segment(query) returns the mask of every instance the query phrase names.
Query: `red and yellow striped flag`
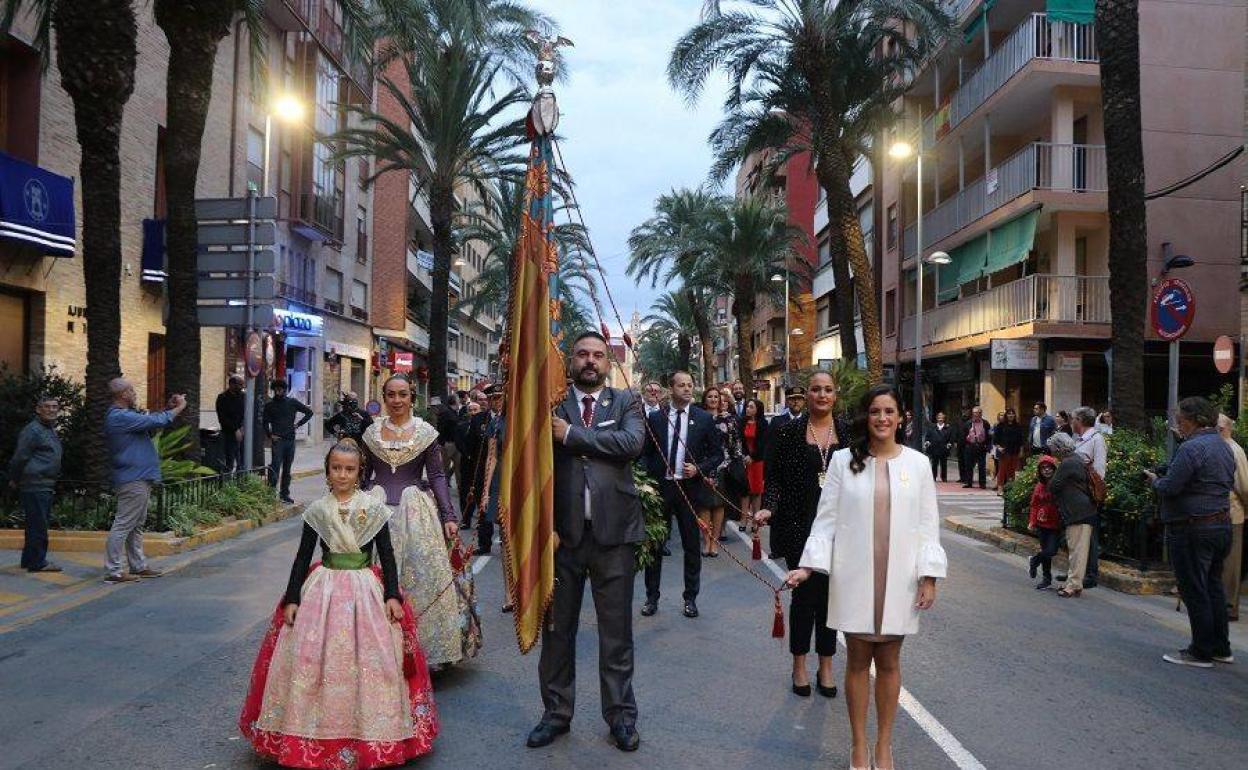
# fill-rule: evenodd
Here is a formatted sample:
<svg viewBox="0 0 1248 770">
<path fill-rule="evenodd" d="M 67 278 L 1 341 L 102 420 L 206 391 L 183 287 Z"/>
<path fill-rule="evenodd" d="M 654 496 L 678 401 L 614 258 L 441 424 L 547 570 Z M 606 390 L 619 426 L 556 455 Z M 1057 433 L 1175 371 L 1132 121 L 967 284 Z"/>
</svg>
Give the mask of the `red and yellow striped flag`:
<svg viewBox="0 0 1248 770">
<path fill-rule="evenodd" d="M 555 538 L 553 514 L 554 469 L 553 464 L 552 409 L 563 397 L 565 386 L 564 362 L 556 345 L 558 334 L 557 272 L 559 253 L 552 236 L 554 203 L 551 189 L 552 143 L 549 134 L 534 137 L 528 167 L 521 237 L 512 263 L 508 334 L 503 360 L 506 367 L 506 418 L 499 474 L 499 520 L 502 527 L 507 585 L 513 603 L 517 638 L 521 652 L 526 653 L 537 643 L 544 616 L 553 595 Z"/>
</svg>

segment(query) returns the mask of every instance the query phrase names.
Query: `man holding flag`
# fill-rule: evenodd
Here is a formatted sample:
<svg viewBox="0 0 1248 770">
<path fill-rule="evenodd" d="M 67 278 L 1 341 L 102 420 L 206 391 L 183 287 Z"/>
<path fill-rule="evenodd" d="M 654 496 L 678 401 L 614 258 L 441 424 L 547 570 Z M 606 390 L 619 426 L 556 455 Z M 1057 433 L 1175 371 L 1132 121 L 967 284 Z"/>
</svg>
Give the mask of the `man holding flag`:
<svg viewBox="0 0 1248 770">
<path fill-rule="evenodd" d="M 553 416 L 555 529 L 560 540 L 555 553 L 555 586 L 549 621 L 544 627 L 539 673 L 544 709 L 543 717 L 527 738 L 528 747 L 544 747 L 569 730 L 574 708 L 576 638 L 585 583 L 588 576 L 597 615 L 599 635 L 599 667 L 603 716 L 610 728 L 611 741 L 622 751 L 635 751 L 640 741 L 635 727 L 637 710 L 632 687 L 633 662 L 632 615 L 636 549 L 644 538 L 643 514 L 631 472 L 631 463 L 642 452 L 645 428 L 640 405 L 631 391 L 603 387 L 610 364 L 607 341 L 597 332 L 585 332 L 574 342 L 570 371 L 574 383 Z"/>
</svg>

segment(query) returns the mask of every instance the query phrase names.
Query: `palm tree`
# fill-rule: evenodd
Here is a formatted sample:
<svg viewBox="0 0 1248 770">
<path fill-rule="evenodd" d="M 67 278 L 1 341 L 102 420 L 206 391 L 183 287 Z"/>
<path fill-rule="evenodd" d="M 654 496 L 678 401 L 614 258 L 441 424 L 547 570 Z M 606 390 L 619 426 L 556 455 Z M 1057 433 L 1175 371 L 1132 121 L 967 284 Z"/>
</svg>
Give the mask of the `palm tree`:
<svg viewBox="0 0 1248 770">
<path fill-rule="evenodd" d="M 119 374 L 121 264 L 120 143 L 124 108 L 133 91 L 137 53 L 137 23 L 132 0 L 6 0 L 1 25 L 8 32 L 19 13 L 28 10 L 35 14 L 36 45 L 46 58 L 51 50 L 51 35 L 56 34 L 56 60 L 62 85 L 74 105 L 76 135 L 81 152 L 80 171 L 83 214 L 82 260 L 88 318 L 86 379 L 87 419 L 91 425 L 102 426 L 111 398 L 107 382 Z M 88 431 L 83 455 L 92 480 L 106 481 L 110 464 L 102 431 Z"/>
<path fill-rule="evenodd" d="M 429 381 L 442 388 L 446 381 L 450 267 L 455 253 L 456 190 L 471 185 L 483 199 L 488 196 L 488 181 L 520 173 L 525 157 L 516 151 L 525 141 L 523 120 L 505 118 L 511 109 L 528 103 L 526 92 L 518 87 L 496 94 L 502 62 L 470 41 L 450 36 L 422 46 L 402 59 L 407 85 L 383 77 L 380 82 L 402 111 L 402 121 L 391 120 L 368 107 L 348 106 L 348 110 L 358 115 L 363 125 L 342 130 L 330 138 L 341 147 L 338 157 L 376 157 L 376 167 L 368 182 L 381 174 L 396 170 L 411 174 L 419 189 L 428 190 L 433 238 L 432 300 L 430 310 Z"/>
<path fill-rule="evenodd" d="M 725 10 L 719 0 L 704 0 L 703 19 L 677 41 L 668 64 L 669 81 L 691 101 L 697 98 L 712 71 L 724 70 L 730 82 L 725 118 L 709 138 L 716 158 L 711 177 L 723 180 L 734 167 L 756 152 L 771 151 L 766 169 L 773 172 L 795 154 L 810 151 L 816 177 L 827 198 L 829 223 L 829 247 L 836 287 L 853 287 L 859 305 L 870 379 L 875 383 L 883 379 L 880 322 L 873 276 L 849 183 L 856 157 L 869 152 L 868 144 L 892 120 L 893 104 L 903 95 L 909 75 L 950 29 L 950 21 L 935 0 L 749 0 L 748 5 L 763 11 Z M 838 290 L 838 313 L 843 354 L 855 358 L 854 303 Z"/>
<path fill-rule="evenodd" d="M 669 330 L 650 328 L 640 334 L 635 347 L 636 354 L 634 368 L 641 382 L 652 380 L 666 384 L 674 371 L 683 368 L 679 359 L 676 341 Z"/>
<path fill-rule="evenodd" d="M 783 303 L 783 290 L 778 290 L 772 276 L 783 272 L 795 253 L 794 243 L 805 236 L 801 230 L 789 223 L 787 210 L 782 206 L 776 206 L 761 197 L 744 197 L 736 200 L 709 223 L 706 233 L 706 257 L 700 262 L 698 275 L 717 293 L 733 295 L 731 310 L 737 326 L 738 348 L 738 370 L 742 379 L 748 379 L 752 373 L 753 347 L 750 331 L 759 299 L 765 298 L 779 305 Z"/>
<path fill-rule="evenodd" d="M 704 387 L 712 386 L 714 377 L 713 351 L 711 329 L 711 297 L 706 291 L 699 291 L 695 271 L 704 250 L 703 232 L 710 218 L 728 204 L 726 199 L 703 190 L 682 189 L 660 196 L 656 202 L 654 216 L 634 229 L 629 238 L 630 255 L 627 274 L 638 279 L 650 278 L 652 287 L 661 281 L 668 285 L 677 277 L 684 277 L 685 299 L 692 313 L 692 318 L 700 344 Z"/>
<path fill-rule="evenodd" d="M 1149 425 L 1144 411 L 1143 336 L 1148 289 L 1145 196 L 1145 179 L 1141 133 L 1138 0 L 1096 0 L 1095 27 L 1100 56 L 1101 92 L 1108 169 L 1109 257 L 1111 308 L 1111 342 L 1113 354 L 1112 400 L 1116 419 L 1121 425 L 1143 430 Z"/>
<path fill-rule="evenodd" d="M 643 318 L 642 322 L 646 324 L 649 332 L 661 335 L 667 339 L 675 339 L 677 355 L 675 368 L 689 372 L 691 366 L 692 348 L 692 338 L 698 334 L 697 325 L 695 321 L 695 307 L 689 300 L 685 289 L 663 293 L 651 305 L 652 312 Z M 706 292 L 696 292 L 704 295 Z"/>
</svg>

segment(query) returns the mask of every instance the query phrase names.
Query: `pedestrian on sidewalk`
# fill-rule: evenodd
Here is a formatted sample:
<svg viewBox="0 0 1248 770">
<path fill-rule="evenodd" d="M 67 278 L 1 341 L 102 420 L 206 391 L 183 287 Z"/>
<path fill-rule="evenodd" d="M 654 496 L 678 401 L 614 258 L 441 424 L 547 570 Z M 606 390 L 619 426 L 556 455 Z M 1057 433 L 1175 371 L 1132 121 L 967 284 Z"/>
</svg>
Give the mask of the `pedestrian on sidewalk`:
<svg viewBox="0 0 1248 770">
<path fill-rule="evenodd" d="M 55 428 L 60 412 L 59 399 L 46 395 L 39 398 L 35 406 L 35 418 L 23 428 L 19 435 L 8 469 L 9 486 L 18 492 L 25 520 L 24 542 L 20 566 L 30 572 L 61 572 L 61 567 L 47 560 L 49 523 L 56 485 L 61 473 L 62 445 Z"/>
<path fill-rule="evenodd" d="M 937 412 L 935 422 L 927 426 L 924 444 L 925 451 L 929 458 L 934 479 L 938 479 L 942 482 L 947 482 L 947 471 L 948 459 L 955 437 L 952 426 L 945 421 L 945 412 Z"/>
<path fill-rule="evenodd" d="M 216 397 L 215 408 L 219 423 L 223 461 L 222 472 L 227 473 L 247 467 L 242 456 L 244 441 L 244 416 L 245 406 L 244 379 L 237 375 L 231 375 L 228 380 L 227 389 Z"/>
<path fill-rule="evenodd" d="M 973 477 L 968 460 L 966 439 L 971 417 L 970 409 L 963 408 L 954 425 L 955 446 L 958 468 L 958 482 L 966 487 Z"/>
<path fill-rule="evenodd" d="M 1166 527 L 1165 538 L 1169 558 L 1183 602 L 1187 609 L 1191 628 L 1191 641 L 1188 647 L 1162 656 L 1167 662 L 1210 669 L 1214 662 L 1233 663 L 1229 639 L 1227 600 L 1223 586 L 1223 567 L 1231 545 L 1231 521 L 1228 509 L 1236 471 L 1236 458 L 1217 431 L 1217 408 L 1202 397 L 1188 397 L 1179 402 L 1175 420 L 1178 431 L 1184 440 L 1177 448 L 1169 466 L 1162 475 L 1150 470 L 1144 471 L 1161 499 L 1160 517 Z"/>
<path fill-rule="evenodd" d="M 284 595 L 270 622 L 252 670 L 250 685 L 239 719 L 240 730 L 260 756 L 287 767 L 336 769 L 397 766 L 430 752 L 439 728 L 428 666 L 419 641 L 413 609 L 401 593 L 389 523 L 393 513 L 380 498 L 359 490 L 363 454 L 353 440 L 345 439 L 335 444 L 324 460 L 330 493 L 310 504 L 304 512 L 301 540 Z M 323 553 L 319 568 L 311 564 L 318 542 Z M 369 568 L 375 556 L 380 568 Z"/>
<path fill-rule="evenodd" d="M 740 508 L 742 512 L 743 522 L 750 522 L 755 512 L 759 509 L 765 481 L 765 461 L 768 427 L 768 422 L 764 415 L 765 408 L 761 400 L 750 399 L 745 402 L 740 431 L 740 437 L 747 474 L 747 494 L 742 497 Z"/>
<path fill-rule="evenodd" d="M 993 432 L 993 441 L 998 453 L 996 480 L 996 487 L 1000 495 L 1004 495 L 1006 485 L 1013 479 L 1020 465 L 1025 441 L 1024 429 L 1018 420 L 1016 411 L 1011 407 L 1005 411 L 1003 420 Z"/>
<path fill-rule="evenodd" d="M 1223 413 L 1218 420 L 1219 433 L 1232 451 L 1236 466 L 1233 491 L 1229 498 L 1229 508 L 1232 530 L 1231 549 L 1224 566 L 1223 581 L 1228 607 L 1228 621 L 1237 621 L 1242 580 L 1242 565 L 1245 512 L 1248 507 L 1248 457 L 1233 436 L 1234 422 Z"/>
<path fill-rule="evenodd" d="M 699 592 L 703 550 L 697 512 L 711 508 L 713 492 L 708 483 L 724 456 L 722 435 L 710 414 L 692 403 L 693 383 L 691 375 L 684 371 L 675 371 L 670 377 L 671 400 L 669 406 L 648 417 L 648 436 L 643 448 L 642 463 L 651 479 L 659 479 L 659 489 L 664 505 L 664 514 L 670 531 L 673 520 L 679 532 L 683 554 L 683 614 L 690 619 L 699 616 L 696 600 Z M 641 610 L 642 616 L 653 616 L 658 610 L 663 559 L 656 553 L 645 573 L 646 600 Z"/>
<path fill-rule="evenodd" d="M 1034 587 L 1039 590 L 1047 590 L 1052 584 L 1052 560 L 1058 551 L 1062 534 L 1061 518 L 1049 486 L 1057 467 L 1057 460 L 1048 454 L 1039 459 L 1037 470 L 1038 479 L 1031 496 L 1029 510 L 1029 529 L 1037 534 L 1041 550 L 1030 558 L 1029 565 L 1029 577 L 1034 580 L 1039 567 L 1042 571 L 1042 580 Z"/>
<path fill-rule="evenodd" d="M 359 406 L 358 397 L 354 392 L 346 391 L 341 394 L 339 404 L 341 408 L 325 424 L 326 431 L 329 437 L 339 440 L 343 438 L 350 438 L 358 444 L 362 441 L 363 432 L 372 424 L 372 418 L 370 414 Z"/>
<path fill-rule="evenodd" d="M 1076 440 L 1076 452 L 1083 458 L 1088 470 L 1096 474 L 1101 482 L 1105 480 L 1108 464 L 1108 448 L 1105 434 L 1096 428 L 1097 414 L 1091 407 L 1082 406 L 1075 410 L 1072 419 L 1073 432 Z M 1097 515 L 1092 522 L 1093 529 L 1089 549 L 1088 563 L 1083 588 L 1096 588 L 1099 578 L 1099 561 L 1102 512 L 1098 507 Z"/>
<path fill-rule="evenodd" d="M 1059 432 L 1050 437 L 1048 444 L 1050 453 L 1059 463 L 1049 485 L 1049 491 L 1057 507 L 1067 542 L 1069 562 L 1067 578 L 1058 595 L 1063 598 L 1079 597 L 1084 589 L 1084 578 L 1093 528 L 1091 522 L 1096 518 L 1097 512 L 1090 491 L 1087 472 L 1082 457 L 1075 452 L 1074 439 Z"/>
<path fill-rule="evenodd" d="M 893 768 L 892 733 L 901 687 L 900 655 L 904 637 L 918 632 L 920 612 L 934 606 L 937 580 L 946 577 L 948 559 L 940 543 L 940 522 L 935 485 L 926 456 L 903 444 L 901 398 L 894 386 L 880 384 L 866 391 L 859 408 L 866 421 L 848 450 L 833 454 L 819 500 L 818 511 L 800 559 L 800 568 L 789 572 L 785 583 L 795 588 L 808 581 L 816 570 L 829 576 L 828 625 L 845 633 L 848 655 L 845 686 L 852 736 L 851 767 Z M 873 766 L 867 736 L 871 665 L 875 664 L 877 733 Z"/>
<path fill-rule="evenodd" d="M 982 408 L 973 407 L 970 420 L 963 426 L 964 436 L 966 470 L 963 482 L 963 488 L 972 488 L 974 479 L 974 471 L 978 469 L 978 481 L 980 489 L 986 489 L 986 456 L 991 447 L 992 431 L 987 421 L 983 419 Z"/>
<path fill-rule="evenodd" d="M 1047 405 L 1043 402 L 1036 402 L 1033 406 L 1033 414 L 1028 427 L 1028 445 L 1031 455 L 1044 455 L 1046 451 L 1047 440 L 1057 431 L 1058 426 L 1055 418 L 1047 413 Z"/>
<path fill-rule="evenodd" d="M 791 570 L 799 569 L 801 556 L 817 512 L 822 485 L 835 452 L 849 445 L 849 427 L 833 417 L 837 387 L 831 373 L 819 369 L 810 376 L 808 395 L 809 413 L 773 431 L 768 450 L 768 473 L 761 510 L 754 517 L 759 526 L 771 524 L 771 542 Z M 789 649 L 793 659 L 790 689 L 798 696 L 809 697 L 812 691 L 806 662 L 813 632 L 818 663 L 815 686 L 821 696 L 831 698 L 837 695 L 833 662 L 837 647 L 837 630 L 828 626 L 828 575 L 815 571 L 809 578 L 793 589 L 789 609 Z"/>
<path fill-rule="evenodd" d="M 153 439 L 154 434 L 169 426 L 186 407 L 186 395 L 176 393 L 170 397 L 167 411 L 146 414 L 136 410 L 137 398 L 133 385 L 125 378 L 116 378 L 108 384 L 114 401 L 106 414 L 104 429 L 112 464 L 112 481 L 116 504 L 116 514 L 106 542 L 106 582 L 119 583 L 161 576 L 161 571 L 149 568 L 143 550 L 143 526 L 146 520 L 153 487 L 161 482 L 160 460 Z M 129 566 L 129 574 L 122 572 L 123 550 Z"/>
<path fill-rule="evenodd" d="M 552 424 L 554 447 L 554 524 L 557 535 L 554 594 L 543 632 L 538 670 L 544 711 L 541 719 L 526 739 L 528 748 L 542 748 L 569 731 L 575 708 L 577 634 L 586 579 L 591 584 L 597 620 L 601 713 L 610 730 L 610 739 L 620 751 L 635 751 L 639 746 L 636 699 L 633 692 L 634 652 L 632 617 L 636 548 L 645 538 L 643 513 L 632 477 L 632 462 L 642 453 L 646 429 L 642 408 L 631 392 L 604 386 L 610 368 L 607 340 L 595 332 L 585 332 L 574 340 L 569 372 L 573 380 L 566 397 L 556 408 Z"/>
<path fill-rule="evenodd" d="M 268 478 L 269 486 L 279 488 L 279 499 L 288 504 L 294 503 L 290 494 L 291 472 L 295 456 L 296 431 L 312 419 L 314 412 L 297 399 L 288 396 L 288 383 L 279 379 L 272 382 L 273 397 L 264 407 L 262 414 L 262 423 L 265 434 L 271 443 L 271 461 Z M 296 424 L 296 415 L 303 415 Z"/>
</svg>

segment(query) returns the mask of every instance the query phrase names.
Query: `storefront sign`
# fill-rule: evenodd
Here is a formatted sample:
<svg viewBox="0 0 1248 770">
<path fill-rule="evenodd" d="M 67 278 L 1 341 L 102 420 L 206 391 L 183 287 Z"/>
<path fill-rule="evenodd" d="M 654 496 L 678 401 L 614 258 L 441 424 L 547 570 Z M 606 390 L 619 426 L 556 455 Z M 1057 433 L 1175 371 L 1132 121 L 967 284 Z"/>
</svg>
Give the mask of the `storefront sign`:
<svg viewBox="0 0 1248 770">
<path fill-rule="evenodd" d="M 322 336 L 324 322 L 322 317 L 310 314 L 281 309 L 273 309 L 274 327 L 290 336 L 306 336 L 317 337 Z"/>
<path fill-rule="evenodd" d="M 362 346 L 354 345 L 333 341 L 329 341 L 326 346 L 328 351 L 338 356 L 362 360 L 370 360 L 371 354 L 369 350 Z"/>
<path fill-rule="evenodd" d="M 950 383 L 971 381 L 975 379 L 974 367 L 971 362 L 964 356 L 940 360 L 927 370 L 924 379 L 937 383 Z"/>
<path fill-rule="evenodd" d="M 395 351 L 393 354 L 393 371 L 397 373 L 408 373 L 413 371 L 414 365 L 414 354 L 406 351 Z"/>
<path fill-rule="evenodd" d="M 992 339 L 991 344 L 991 364 L 993 369 L 1004 370 L 1041 370 L 1041 349 L 1040 340 L 1034 339 Z"/>
<path fill-rule="evenodd" d="M 1073 354 L 1063 354 L 1058 357 L 1058 371 L 1074 372 L 1082 370 L 1082 354 L 1077 353 Z"/>
</svg>

